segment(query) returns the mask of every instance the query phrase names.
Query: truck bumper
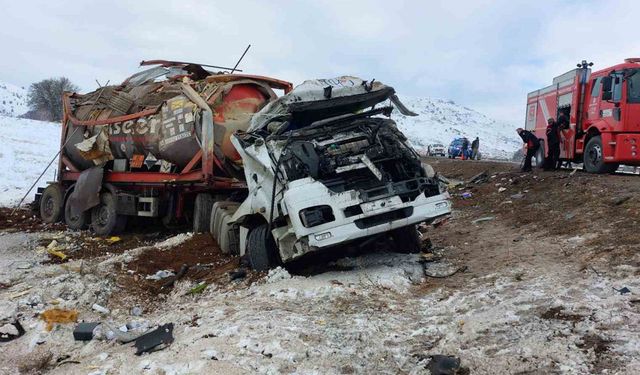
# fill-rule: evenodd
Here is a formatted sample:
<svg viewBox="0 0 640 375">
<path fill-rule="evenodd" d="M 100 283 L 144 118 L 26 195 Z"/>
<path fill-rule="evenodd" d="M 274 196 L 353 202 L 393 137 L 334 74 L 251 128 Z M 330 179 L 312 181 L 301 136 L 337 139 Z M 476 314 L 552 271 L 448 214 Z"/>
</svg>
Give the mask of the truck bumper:
<svg viewBox="0 0 640 375">
<path fill-rule="evenodd" d="M 399 196 L 392 196 L 373 201 L 363 202 L 356 191 L 348 191 L 340 193 L 333 193 L 322 184 L 316 181 L 304 179 L 293 182 L 285 194 L 284 203 L 291 222 L 289 233 L 294 234 L 296 239 L 288 243 L 293 243 L 294 247 L 291 252 L 281 248 L 281 255 L 284 261 L 290 260 L 310 252 L 338 245 L 343 243 L 406 226 L 431 221 L 437 218 L 451 214 L 451 205 L 448 192 L 429 197 L 423 193 L 417 196 L 413 201 L 402 202 Z M 300 211 L 317 206 L 330 206 L 334 219 L 323 224 L 307 227 L 302 223 Z M 353 215 L 353 208 L 359 206 L 361 213 Z"/>
</svg>

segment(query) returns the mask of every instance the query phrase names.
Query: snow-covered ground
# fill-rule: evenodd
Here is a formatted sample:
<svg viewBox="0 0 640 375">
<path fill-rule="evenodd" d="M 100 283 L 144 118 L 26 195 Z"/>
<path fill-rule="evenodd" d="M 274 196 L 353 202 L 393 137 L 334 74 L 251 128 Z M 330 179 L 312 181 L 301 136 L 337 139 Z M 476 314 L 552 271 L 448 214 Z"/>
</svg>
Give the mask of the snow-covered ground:
<svg viewBox="0 0 640 375">
<path fill-rule="evenodd" d="M 426 149 L 429 144 L 438 143 L 448 146 L 455 137 L 464 136 L 471 141 L 478 136 L 480 140 L 480 151 L 484 157 L 504 159 L 510 159 L 514 152 L 521 146 L 521 142 L 515 131 L 516 126 L 494 120 L 472 109 L 457 104 L 450 100 L 401 97 L 402 102 L 410 109 L 420 115 L 416 117 L 407 117 L 394 110 L 391 117 L 397 122 L 399 127 L 407 136 L 416 149 Z"/>
<path fill-rule="evenodd" d="M 31 249 L 39 234 L 1 234 L 0 248 L 7 266 L 0 269 L 0 281 L 12 287 L 0 291 L 3 318 L 19 316 L 27 332 L 26 336 L 6 345 L 0 353 L 0 371 L 16 374 L 16 362 L 23 367 L 52 353 L 50 373 L 61 374 L 159 373 L 174 374 L 211 373 L 239 374 L 250 373 L 271 374 L 288 373 L 311 374 L 389 373 L 424 374 L 428 355 L 440 354 L 457 355 L 473 374 L 540 373 L 588 374 L 614 368 L 610 373 L 636 373 L 640 372 L 639 315 L 633 294 L 621 295 L 611 289 L 623 285 L 633 290 L 640 288 L 636 267 L 621 266 L 599 275 L 589 270 L 580 271 L 570 262 L 519 264 L 476 277 L 460 275 L 456 283 L 448 286 L 426 278 L 416 255 L 380 252 L 337 261 L 344 271 L 332 271 L 313 276 L 293 276 L 279 267 L 250 287 L 240 280 L 226 285 L 211 285 L 197 297 L 187 294 L 194 282 L 180 281 L 158 310 L 133 317 L 130 306 L 109 306 L 110 295 L 120 288 L 114 273 L 130 259 L 141 254 L 136 250 L 104 260 L 59 264 L 37 265 L 40 256 Z M 107 321 L 116 328 L 130 322 L 149 327 L 173 322 L 175 342 L 163 351 L 137 357 L 131 345 L 121 345 L 111 340 L 73 341 L 71 324 L 61 324 L 49 333 L 37 314 L 52 306 L 78 310 L 82 321 Z M 91 309 L 92 303 L 106 304 L 112 311 L 102 316 Z M 575 246 L 570 240 L 543 244 L 559 251 L 562 246 Z M 69 362 L 57 366 L 57 358 L 69 357 Z M 530 249 L 528 240 L 513 246 Z M 32 264 L 19 269 L 16 262 Z M 426 266 L 430 274 L 437 265 Z M 182 242 L 183 237 L 165 242 Z"/>
<path fill-rule="evenodd" d="M 8 83 L 0 82 L 0 115 L 13 116 L 18 116 L 23 114 L 28 111 L 27 100 L 27 91 L 25 88 L 14 85 Z"/>
<path fill-rule="evenodd" d="M 0 206 L 11 206 L 16 204 L 26 192 L 31 185 L 58 151 L 60 143 L 60 124 L 18 118 L 0 115 L 0 170 Z M 46 181 L 53 180 L 57 165 L 55 161 L 42 178 L 37 186 L 44 186 Z M 25 201 L 30 203 L 35 193 L 35 187 Z"/>
</svg>

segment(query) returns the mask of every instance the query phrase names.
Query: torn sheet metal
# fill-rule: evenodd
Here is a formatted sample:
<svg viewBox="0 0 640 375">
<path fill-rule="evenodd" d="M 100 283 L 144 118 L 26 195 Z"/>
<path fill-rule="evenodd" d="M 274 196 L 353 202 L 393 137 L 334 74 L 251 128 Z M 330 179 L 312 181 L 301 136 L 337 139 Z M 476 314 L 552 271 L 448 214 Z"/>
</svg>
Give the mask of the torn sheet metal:
<svg viewBox="0 0 640 375">
<path fill-rule="evenodd" d="M 159 171 L 163 161 L 180 169 L 186 167 L 203 147 L 206 151 L 202 158 L 202 167 L 213 168 L 211 155 L 215 155 L 218 166 L 235 171 L 242 161 L 229 139 L 233 132 L 247 130 L 251 116 L 277 97 L 272 88 L 291 88 L 291 83 L 254 76 L 230 75 L 211 75 L 201 68 L 192 71 L 190 65 L 172 65 L 160 66 L 135 74 L 118 86 L 108 86 L 84 95 L 74 94 L 66 95 L 63 100 L 68 129 L 64 154 L 80 171 L 116 159 L 132 159 L 133 155 L 152 155 L 160 162 L 150 165 L 130 166 L 133 170 Z"/>
<path fill-rule="evenodd" d="M 103 168 L 100 165 L 86 170 L 81 173 L 74 187 L 73 192 L 69 195 L 70 212 L 72 217 L 78 216 L 83 212 L 96 206 L 100 203 L 99 193 L 101 189 L 104 172 Z"/>
</svg>

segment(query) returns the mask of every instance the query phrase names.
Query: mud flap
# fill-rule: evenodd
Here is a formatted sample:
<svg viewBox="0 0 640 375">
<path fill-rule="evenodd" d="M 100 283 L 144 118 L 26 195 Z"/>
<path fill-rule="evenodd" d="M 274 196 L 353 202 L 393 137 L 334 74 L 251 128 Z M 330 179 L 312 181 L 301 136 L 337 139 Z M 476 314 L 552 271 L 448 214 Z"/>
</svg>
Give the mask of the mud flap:
<svg viewBox="0 0 640 375">
<path fill-rule="evenodd" d="M 76 216 L 87 210 L 96 206 L 100 203 L 99 193 L 101 189 L 104 171 L 102 166 L 96 166 L 83 171 L 80 175 L 76 183 L 73 191 L 69 197 L 70 203 L 70 212 L 72 216 Z"/>
</svg>

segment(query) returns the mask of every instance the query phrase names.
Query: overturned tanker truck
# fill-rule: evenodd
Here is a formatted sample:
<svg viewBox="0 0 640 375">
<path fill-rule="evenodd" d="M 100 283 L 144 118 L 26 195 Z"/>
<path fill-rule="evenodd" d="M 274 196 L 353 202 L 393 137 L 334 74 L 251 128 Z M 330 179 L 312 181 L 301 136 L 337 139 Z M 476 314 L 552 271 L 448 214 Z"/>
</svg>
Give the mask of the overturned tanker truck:
<svg viewBox="0 0 640 375">
<path fill-rule="evenodd" d="M 353 77 L 306 81 L 294 89 L 289 83 L 271 78 L 234 74 L 211 74 L 199 66 L 162 62 L 154 68 L 134 75 L 118 86 L 102 88 L 86 95 L 68 94 L 64 97 L 63 147 L 57 180 L 40 193 L 40 212 L 45 221 L 52 222 L 62 217 L 71 229 L 91 227 L 97 234 L 105 235 L 122 230 L 129 216 L 158 217 L 167 225 L 176 220 L 191 221 L 195 232 L 210 232 L 225 253 L 247 256 L 253 268 L 262 270 L 347 243 L 363 243 L 382 236 L 396 240 L 407 251 L 419 251 L 420 245 L 416 224 L 437 222 L 451 214 L 449 196 L 436 176 L 423 166 L 418 156 L 389 117 L 394 106 L 405 115 L 415 115 L 402 105 L 392 88 L 376 81 L 369 82 Z M 282 89 L 286 95 L 277 98 L 273 89 Z"/>
<path fill-rule="evenodd" d="M 63 219 L 70 229 L 84 229 L 90 226 L 98 235 L 107 235 L 123 230 L 128 218 L 135 216 L 159 218 L 166 226 L 181 221 L 192 221 L 195 231 L 208 230 L 210 212 L 214 198 L 246 195 L 246 185 L 243 180 L 242 161 L 230 141 L 230 136 L 235 130 L 247 130 L 251 116 L 277 97 L 275 90 L 291 91 L 291 83 L 271 78 L 239 74 L 211 73 L 198 64 L 155 60 L 140 64 L 153 67 L 133 75 L 117 86 L 104 86 L 89 94 L 64 93 L 63 98 L 63 113 L 61 147 L 56 181 L 39 191 L 35 199 L 43 221 L 50 223 Z"/>
</svg>

